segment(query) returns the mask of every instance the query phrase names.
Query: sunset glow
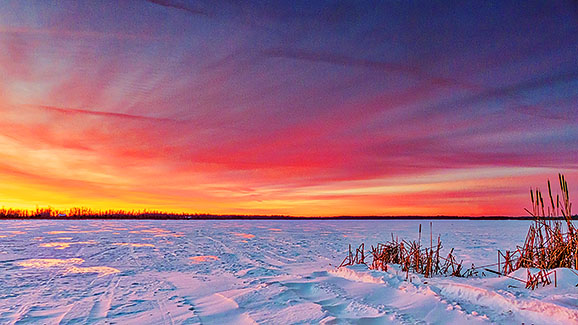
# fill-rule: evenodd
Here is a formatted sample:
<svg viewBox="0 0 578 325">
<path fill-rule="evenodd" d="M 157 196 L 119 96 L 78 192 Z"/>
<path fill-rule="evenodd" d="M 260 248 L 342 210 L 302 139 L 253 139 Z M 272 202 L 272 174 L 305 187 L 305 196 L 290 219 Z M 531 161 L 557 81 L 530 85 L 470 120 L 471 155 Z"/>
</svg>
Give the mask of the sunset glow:
<svg viewBox="0 0 578 325">
<path fill-rule="evenodd" d="M 224 214 L 277 214 L 301 216 L 370 215 L 525 215 L 530 187 L 545 187 L 548 177 L 556 184 L 559 171 L 565 174 L 572 193 L 578 193 L 578 8 L 569 1 L 522 8 L 519 3 L 504 1 L 471 8 L 467 4 L 438 6 L 434 3 L 393 2 L 370 6 L 356 1 L 346 5 L 304 1 L 287 2 L 249 1 L 215 3 L 211 1 L 7 1 L 0 2 L 0 205 L 9 208 L 53 207 L 61 210 L 79 206 L 97 209 L 152 209 L 173 212 Z M 51 267 L 60 265 L 58 260 L 32 260 L 27 267 Z M 69 272 L 119 272 L 72 266 Z M 42 243 L 63 250 L 70 242 Z M 116 243 L 136 247 L 155 245 L 142 243 Z M 255 235 L 238 233 L 237 237 L 251 239 Z"/>
</svg>

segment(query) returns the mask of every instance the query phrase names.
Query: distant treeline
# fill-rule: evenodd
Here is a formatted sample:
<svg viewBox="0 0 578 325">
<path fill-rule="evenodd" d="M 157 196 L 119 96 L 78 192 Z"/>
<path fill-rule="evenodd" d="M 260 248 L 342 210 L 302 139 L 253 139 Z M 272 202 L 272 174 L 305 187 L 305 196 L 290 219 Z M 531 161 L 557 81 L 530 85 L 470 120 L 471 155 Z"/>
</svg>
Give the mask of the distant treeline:
<svg viewBox="0 0 578 325">
<path fill-rule="evenodd" d="M 533 220 L 532 216 L 482 216 L 478 217 L 464 216 L 447 216 L 443 215 L 435 216 L 351 216 L 311 217 L 280 215 L 230 215 L 175 213 L 153 210 L 98 210 L 87 208 L 73 208 L 65 210 L 61 210 L 50 208 L 38 208 L 33 210 L 21 209 L 0 209 L 0 219 L 114 219 L 167 220 L 296 220 L 300 219 L 313 220 L 317 219 L 330 220 L 426 220 L 434 219 L 439 220 L 453 220 L 457 219 L 478 220 Z M 554 217 L 551 219 L 562 220 L 562 217 Z M 578 220 L 578 216 L 574 215 L 572 219 Z"/>
<path fill-rule="evenodd" d="M 21 209 L 8 209 L 4 208 L 0 209 L 0 219 L 176 219 L 180 220 L 185 219 L 242 219 L 256 217 L 257 219 L 280 218 L 291 218 L 287 216 L 272 215 L 270 216 L 232 215 L 222 215 L 179 213 L 175 213 L 157 210 L 127 210 L 117 209 L 99 210 L 87 208 L 72 208 L 64 210 L 55 209 L 50 208 L 38 208 L 33 210 Z"/>
<path fill-rule="evenodd" d="M 128 210 L 116 209 L 100 210 L 88 208 L 73 208 L 62 210 L 49 207 L 47 208 L 39 208 L 31 210 L 27 209 L 8 209 L 4 208 L 0 209 L 0 219 L 144 219 L 174 219 L 178 220 L 197 219 L 293 219 L 294 217 L 279 215 L 221 215 L 192 213 L 176 213 L 157 210 Z"/>
</svg>

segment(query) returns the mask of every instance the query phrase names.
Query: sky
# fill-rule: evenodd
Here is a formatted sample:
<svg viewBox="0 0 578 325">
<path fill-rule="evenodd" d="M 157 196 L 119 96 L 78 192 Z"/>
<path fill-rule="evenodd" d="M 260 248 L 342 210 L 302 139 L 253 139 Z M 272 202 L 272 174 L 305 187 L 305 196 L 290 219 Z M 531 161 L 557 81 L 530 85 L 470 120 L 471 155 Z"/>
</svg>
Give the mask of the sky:
<svg viewBox="0 0 578 325">
<path fill-rule="evenodd" d="M 578 1 L 265 1 L 212 1 L 162 0 L 90 1 L 0 0 L 0 204 L 6 208 L 69 207 L 156 209 L 177 212 L 228 214 L 277 214 L 307 216 L 354 215 L 525 215 L 524 208 L 530 206 L 529 187 L 546 188 L 547 178 L 557 184 L 557 172 L 566 174 L 572 196 L 578 189 Z"/>
</svg>

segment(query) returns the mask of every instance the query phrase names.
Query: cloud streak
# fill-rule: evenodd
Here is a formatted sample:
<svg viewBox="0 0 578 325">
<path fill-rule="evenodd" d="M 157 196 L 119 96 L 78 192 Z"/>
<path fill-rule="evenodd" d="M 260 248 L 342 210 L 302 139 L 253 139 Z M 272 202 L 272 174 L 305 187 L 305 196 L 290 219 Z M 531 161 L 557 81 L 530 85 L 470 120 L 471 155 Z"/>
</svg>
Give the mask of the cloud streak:
<svg viewBox="0 0 578 325">
<path fill-rule="evenodd" d="M 88 110 L 81 109 L 65 108 L 49 106 L 39 106 L 40 108 L 51 111 L 56 112 L 67 114 L 90 115 L 110 118 L 114 118 L 134 120 L 144 121 L 165 122 L 176 122 L 176 120 L 168 118 L 154 117 L 145 116 L 128 114 L 122 113 L 108 112 Z"/>
<path fill-rule="evenodd" d="M 264 56 L 275 58 L 284 58 L 331 64 L 352 67 L 371 69 L 386 73 L 397 73 L 417 78 L 418 80 L 441 86 L 455 86 L 470 90 L 476 90 L 480 88 L 479 86 L 444 77 L 438 77 L 429 75 L 414 67 L 397 63 L 384 62 L 366 59 L 357 58 L 338 54 L 313 52 L 293 49 L 276 48 L 263 51 Z"/>
<path fill-rule="evenodd" d="M 177 1 L 163 0 L 145 0 L 148 2 L 164 7 L 177 9 L 194 15 L 209 16 L 208 12 L 204 10 L 195 8 L 191 5 L 183 4 Z"/>
</svg>

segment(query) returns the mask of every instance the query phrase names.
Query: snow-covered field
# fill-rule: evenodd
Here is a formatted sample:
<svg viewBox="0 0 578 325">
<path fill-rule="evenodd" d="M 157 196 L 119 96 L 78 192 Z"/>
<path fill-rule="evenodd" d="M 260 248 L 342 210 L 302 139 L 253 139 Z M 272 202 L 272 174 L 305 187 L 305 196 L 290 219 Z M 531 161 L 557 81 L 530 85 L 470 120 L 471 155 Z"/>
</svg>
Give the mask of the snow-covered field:
<svg viewBox="0 0 578 325">
<path fill-rule="evenodd" d="M 346 254 L 348 245 L 371 244 L 391 238 L 392 231 L 401 238 L 415 239 L 420 222 L 429 241 L 429 221 L 306 221 L 56 221 L 34 220 L 30 221 L 0 221 L 0 323 L 60 324 L 126 324 L 271 323 L 278 324 L 301 323 L 452 323 L 456 324 L 495 323 L 578 323 L 578 276 L 567 270 L 558 270 L 557 284 L 531 291 L 515 280 L 489 275 L 485 277 L 462 279 L 444 277 L 425 279 L 414 276 L 410 283 L 393 269 L 388 272 L 369 271 L 365 266 L 336 269 Z M 433 222 L 433 234 L 441 234 L 444 247 L 454 247 L 467 266 L 495 263 L 497 250 L 511 248 L 523 242 L 530 221 L 493 221 L 444 220 Z M 521 269 L 518 276 L 525 277 Z"/>
</svg>

